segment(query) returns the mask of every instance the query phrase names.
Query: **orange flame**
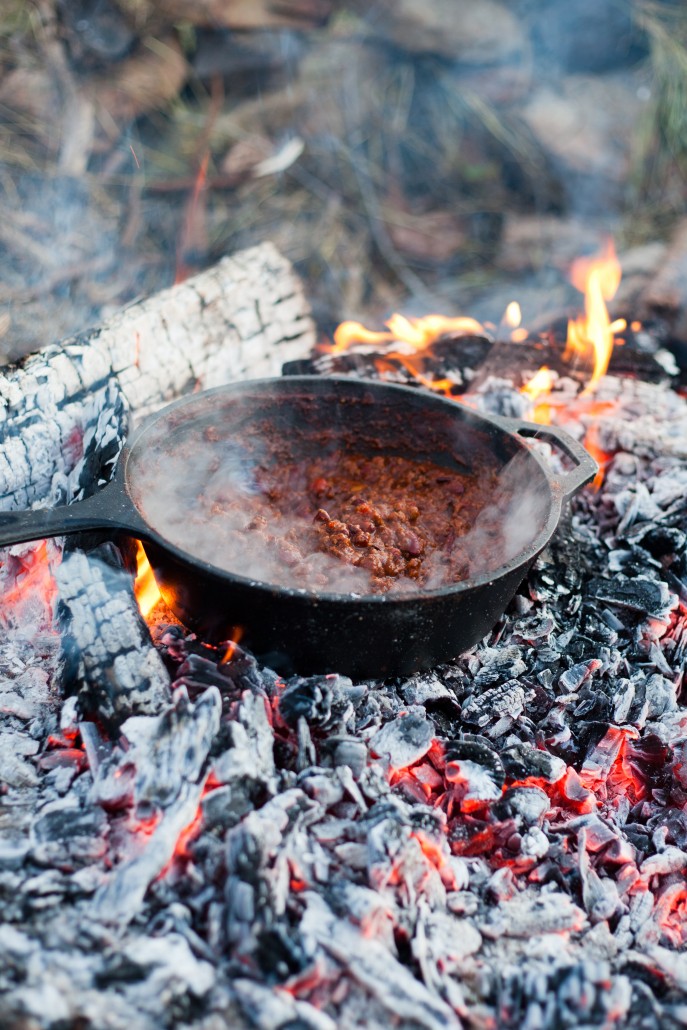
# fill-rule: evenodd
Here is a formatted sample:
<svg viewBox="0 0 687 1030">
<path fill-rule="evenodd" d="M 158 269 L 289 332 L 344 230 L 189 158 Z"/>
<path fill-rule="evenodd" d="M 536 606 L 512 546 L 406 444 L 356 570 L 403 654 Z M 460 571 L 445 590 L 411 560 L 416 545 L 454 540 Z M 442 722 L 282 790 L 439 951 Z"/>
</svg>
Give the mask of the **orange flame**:
<svg viewBox="0 0 687 1030">
<path fill-rule="evenodd" d="M 229 663 L 233 658 L 237 648 L 243 636 L 243 628 L 239 626 L 234 628 L 230 637 L 227 643 L 226 649 L 223 656 L 218 665 L 223 665 Z"/>
<path fill-rule="evenodd" d="M 515 329 L 521 325 L 522 317 L 521 308 L 517 301 L 511 301 L 507 306 L 503 321 L 509 327 Z"/>
<path fill-rule="evenodd" d="M 613 243 L 609 240 L 601 254 L 591 258 L 582 258 L 575 261 L 571 269 L 571 281 L 585 296 L 585 312 L 576 319 L 568 322 L 567 340 L 563 360 L 572 362 L 576 356 L 592 366 L 591 377 L 579 398 L 566 405 L 549 397 L 555 380 L 544 366 L 520 391 L 536 403 L 528 416 L 537 423 L 551 423 L 553 411 L 557 422 L 564 422 L 581 415 L 600 414 L 614 404 L 592 402 L 595 410 L 589 409 L 589 396 L 607 370 L 616 340 L 615 335 L 627 327 L 624 319 L 611 321 L 606 305 L 615 295 L 621 280 L 621 267 L 614 250 Z M 591 488 L 597 491 L 601 486 L 610 457 L 599 445 L 596 427 L 593 423 L 585 434 L 584 445 L 601 466 Z"/>
<path fill-rule="evenodd" d="M 609 240 L 603 252 L 596 257 L 576 259 L 571 268 L 571 283 L 585 295 L 585 313 L 569 323 L 564 360 L 572 360 L 576 355 L 585 360 L 593 359 L 593 369 L 591 378 L 584 392 L 590 392 L 608 368 L 615 340 L 615 334 L 625 329 L 627 324 L 623 318 L 611 322 L 606 305 L 615 296 L 621 281 L 622 270 L 616 255 L 612 240 Z"/>
<path fill-rule="evenodd" d="M 528 337 L 528 330 L 521 326 L 522 318 L 522 314 L 520 306 L 517 301 L 511 301 L 507 306 L 501 323 L 503 327 L 509 330 L 510 339 L 514 342 L 524 342 Z"/>
<path fill-rule="evenodd" d="M 623 274 L 611 239 L 599 255 L 577 259 L 571 267 L 571 281 L 584 295 L 584 313 L 568 323 L 567 338 L 563 361 L 580 360 L 592 370 L 586 387 L 576 399 L 551 396 L 558 376 L 544 365 L 520 391 L 533 402 L 528 418 L 541 424 L 564 423 L 592 413 L 588 408 L 590 395 L 607 370 L 614 345 L 625 341 L 616 339 L 616 335 L 628 327 L 624 318 L 611 321 L 606 303 L 614 298 Z M 473 404 L 469 392 L 455 397 L 455 383 L 449 378 L 439 380 L 425 374 L 424 359 L 437 339 L 445 335 L 485 334 L 484 327 L 474 319 L 466 317 L 448 318 L 431 314 L 415 320 L 394 313 L 386 323 L 387 331 L 373 331 L 357 322 L 343 322 L 334 333 L 334 343 L 320 348 L 327 353 L 340 353 L 356 346 L 388 344 L 383 354 L 374 358 L 378 371 L 397 370 L 399 365 L 407 369 L 416 380 L 427 388 L 450 395 L 456 400 L 469 406 Z M 508 305 L 500 324 L 497 339 L 508 339 L 517 343 L 529 338 L 528 330 L 521 326 L 522 314 L 518 302 L 512 301 Z M 599 447 L 593 427 L 588 431 L 584 443 L 602 466 L 593 486 L 599 488 L 610 456 Z M 392 346 L 402 344 L 412 349 L 400 353 Z M 641 324 L 632 322 L 632 330 L 637 331 Z M 604 411 L 608 405 L 606 401 L 601 407 Z"/>
<path fill-rule="evenodd" d="M 394 313 L 385 324 L 388 328 L 387 332 L 369 330 L 359 322 L 349 321 L 340 324 L 334 334 L 334 345 L 325 349 L 330 353 L 340 353 L 360 344 L 373 344 L 389 342 L 405 343 L 417 350 L 423 349 L 440 337 L 446 335 L 460 335 L 483 334 L 485 329 L 477 320 L 467 317 L 448 318 L 438 315 L 429 315 L 416 319 Z"/>
<path fill-rule="evenodd" d="M 546 394 L 550 392 L 557 378 L 555 373 L 546 366 L 542 366 L 538 371 L 522 388 L 520 392 L 533 401 L 537 400 L 542 394 Z"/>
<path fill-rule="evenodd" d="M 599 469 L 591 485 L 592 489 L 596 492 L 599 490 L 605 477 L 606 469 L 612 456 L 601 447 L 598 438 L 598 432 L 596 426 L 592 424 L 587 431 L 585 436 L 584 443 L 586 449 L 597 462 Z"/>
<path fill-rule="evenodd" d="M 552 421 L 551 411 L 552 405 L 548 399 L 557 379 L 557 374 L 546 366 L 542 366 L 534 376 L 519 391 L 532 402 L 532 407 L 526 415 L 530 420 L 543 425 L 549 425 Z M 540 397 L 546 398 L 543 402 L 537 403 Z"/>
<path fill-rule="evenodd" d="M 135 595 L 142 615 L 146 619 L 161 597 L 159 590 L 151 567 L 142 545 L 138 541 L 137 558 L 137 573 L 134 586 Z"/>
</svg>

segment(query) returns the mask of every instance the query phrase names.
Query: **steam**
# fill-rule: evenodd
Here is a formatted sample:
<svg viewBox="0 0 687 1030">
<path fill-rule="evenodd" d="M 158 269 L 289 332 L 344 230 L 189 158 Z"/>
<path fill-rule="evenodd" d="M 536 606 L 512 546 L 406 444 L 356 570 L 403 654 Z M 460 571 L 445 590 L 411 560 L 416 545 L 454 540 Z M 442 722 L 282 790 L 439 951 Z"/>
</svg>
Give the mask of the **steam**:
<svg viewBox="0 0 687 1030">
<path fill-rule="evenodd" d="M 135 500 L 150 524 L 162 537 L 197 560 L 262 583 L 323 593 L 363 595 L 375 592 L 369 569 L 350 565 L 339 557 L 318 550 L 318 538 L 313 528 L 313 505 L 295 490 L 290 512 L 271 504 L 259 474 L 276 461 L 273 443 L 256 437 L 242 447 L 226 441 L 184 441 L 162 460 L 153 455 L 136 474 Z M 473 578 L 494 572 L 528 550 L 546 518 L 547 496 L 541 489 L 543 477 L 532 478 L 532 461 L 526 453 L 519 453 L 500 471 L 488 505 L 483 508 L 472 527 L 455 541 L 455 554 L 464 561 L 467 577 Z M 416 593 L 445 587 L 456 581 L 456 561 L 438 546 L 422 555 L 422 582 L 402 576 L 394 578 L 389 592 L 395 595 Z M 484 475 L 494 476 L 493 466 L 484 465 Z M 469 444 L 469 438 L 460 439 L 463 449 Z M 366 498 L 375 504 L 374 494 Z"/>
<path fill-rule="evenodd" d="M 539 479 L 533 483 L 532 474 L 532 459 L 524 452 L 518 452 L 501 471 L 492 503 L 483 509 L 473 527 L 462 540 L 470 558 L 470 575 L 475 576 L 483 573 L 495 564 L 506 565 L 519 556 L 525 556 L 546 522 L 550 501 L 546 492 L 541 489 L 543 482 Z"/>
<path fill-rule="evenodd" d="M 309 554 L 302 560 L 296 560 L 292 544 L 310 530 L 311 518 L 280 514 L 275 508 L 264 504 L 264 516 L 269 518 L 269 540 L 255 516 L 261 491 L 257 481 L 258 472 L 270 461 L 262 444 L 255 444 L 260 453 L 232 450 L 219 454 L 214 447 L 198 450 L 182 447 L 173 458 L 152 461 L 138 474 L 139 490 L 137 501 L 151 526 L 167 540 L 193 557 L 226 571 L 276 586 L 316 589 L 326 586 L 329 593 L 369 593 L 370 579 L 367 570 L 347 565 L 331 555 L 318 552 Z"/>
</svg>

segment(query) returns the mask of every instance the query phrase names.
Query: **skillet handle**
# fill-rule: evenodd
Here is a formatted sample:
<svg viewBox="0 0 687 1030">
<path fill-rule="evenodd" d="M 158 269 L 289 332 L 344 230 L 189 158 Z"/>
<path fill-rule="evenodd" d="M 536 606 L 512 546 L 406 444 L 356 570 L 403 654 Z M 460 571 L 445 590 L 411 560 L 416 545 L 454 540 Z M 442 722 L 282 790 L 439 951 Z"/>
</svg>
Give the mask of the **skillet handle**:
<svg viewBox="0 0 687 1030">
<path fill-rule="evenodd" d="M 583 486 L 593 480 L 599 471 L 599 465 L 583 446 L 568 433 L 556 427 L 527 422 L 516 419 L 509 420 L 512 431 L 523 437 L 542 439 L 557 448 L 573 461 L 574 467 L 559 478 L 564 500 L 568 500 Z"/>
<path fill-rule="evenodd" d="M 0 512 L 0 547 L 95 529 L 124 530 L 135 536 L 147 535 L 146 526 L 121 484 L 115 479 L 95 494 L 81 501 L 51 509 L 37 509 L 18 511 Z"/>
</svg>

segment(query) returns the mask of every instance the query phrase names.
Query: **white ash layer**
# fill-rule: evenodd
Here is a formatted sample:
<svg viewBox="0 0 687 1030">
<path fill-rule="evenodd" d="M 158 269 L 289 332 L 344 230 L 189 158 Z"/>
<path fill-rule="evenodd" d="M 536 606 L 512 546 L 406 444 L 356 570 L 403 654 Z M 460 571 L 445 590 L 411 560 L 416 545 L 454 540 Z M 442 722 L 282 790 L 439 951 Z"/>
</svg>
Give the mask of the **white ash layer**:
<svg viewBox="0 0 687 1030">
<path fill-rule="evenodd" d="M 61 659 L 50 590 L 22 592 L 22 582 L 42 574 L 25 547 L 0 569 L 4 639 L 0 652 L 0 879 L 4 924 L 0 929 L 0 992 L 8 1025 L 160 1028 L 281 1027 L 475 1027 L 534 1028 L 680 1026 L 686 997 L 687 716 L 681 702 L 687 645 L 687 459 L 658 428 L 657 412 L 667 410 L 674 425 L 687 424 L 687 403 L 665 386 L 646 391 L 627 381 L 611 385 L 623 408 L 606 427 L 618 448 L 599 491 L 581 493 L 509 609 L 485 640 L 453 664 L 407 680 L 356 683 L 337 675 L 282 680 L 236 646 L 212 651 L 160 614 L 153 637 L 167 678 L 158 712 L 146 710 L 147 692 L 127 694 L 127 721 L 110 727 L 79 699 L 86 674 Z M 639 441 L 625 425 L 629 412 L 657 431 Z"/>
</svg>

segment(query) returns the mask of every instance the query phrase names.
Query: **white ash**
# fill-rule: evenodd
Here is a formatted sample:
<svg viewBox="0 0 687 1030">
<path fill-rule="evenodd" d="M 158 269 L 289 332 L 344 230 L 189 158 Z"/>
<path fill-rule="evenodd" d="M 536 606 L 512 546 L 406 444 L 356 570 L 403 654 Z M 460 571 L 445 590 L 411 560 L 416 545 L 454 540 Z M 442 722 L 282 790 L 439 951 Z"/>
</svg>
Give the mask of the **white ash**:
<svg viewBox="0 0 687 1030">
<path fill-rule="evenodd" d="M 94 692 L 104 711 L 85 714 L 79 692 L 85 677 L 61 657 L 51 596 L 31 562 L 32 548 L 15 549 L 1 567 L 3 643 L 0 649 L 0 880 L 4 924 L 0 929 L 0 988 L 7 1026 L 216 1030 L 222 1026 L 386 1027 L 629 1028 L 681 1025 L 686 1004 L 684 871 L 687 867 L 687 719 L 680 699 L 687 649 L 687 462 L 658 426 L 661 409 L 676 426 L 687 420 L 686 402 L 667 388 L 614 381 L 630 429 L 606 427 L 624 449 L 613 457 L 600 491 L 581 493 L 513 603 L 487 639 L 454 664 L 402 681 L 353 683 L 344 676 L 296 677 L 284 684 L 237 647 L 229 661 L 172 625 L 159 624 L 155 635 L 163 668 L 159 712 L 145 710 L 145 695 L 130 694 L 126 721 L 107 722 L 107 692 Z M 641 443 L 627 436 L 640 419 L 655 426 Z"/>
<path fill-rule="evenodd" d="M 416 709 L 401 713 L 399 717 L 387 723 L 368 741 L 374 755 L 378 756 L 387 755 L 393 768 L 404 768 L 417 762 L 428 752 L 436 731 L 433 722 L 426 717 L 425 709 L 417 705 Z"/>
</svg>

